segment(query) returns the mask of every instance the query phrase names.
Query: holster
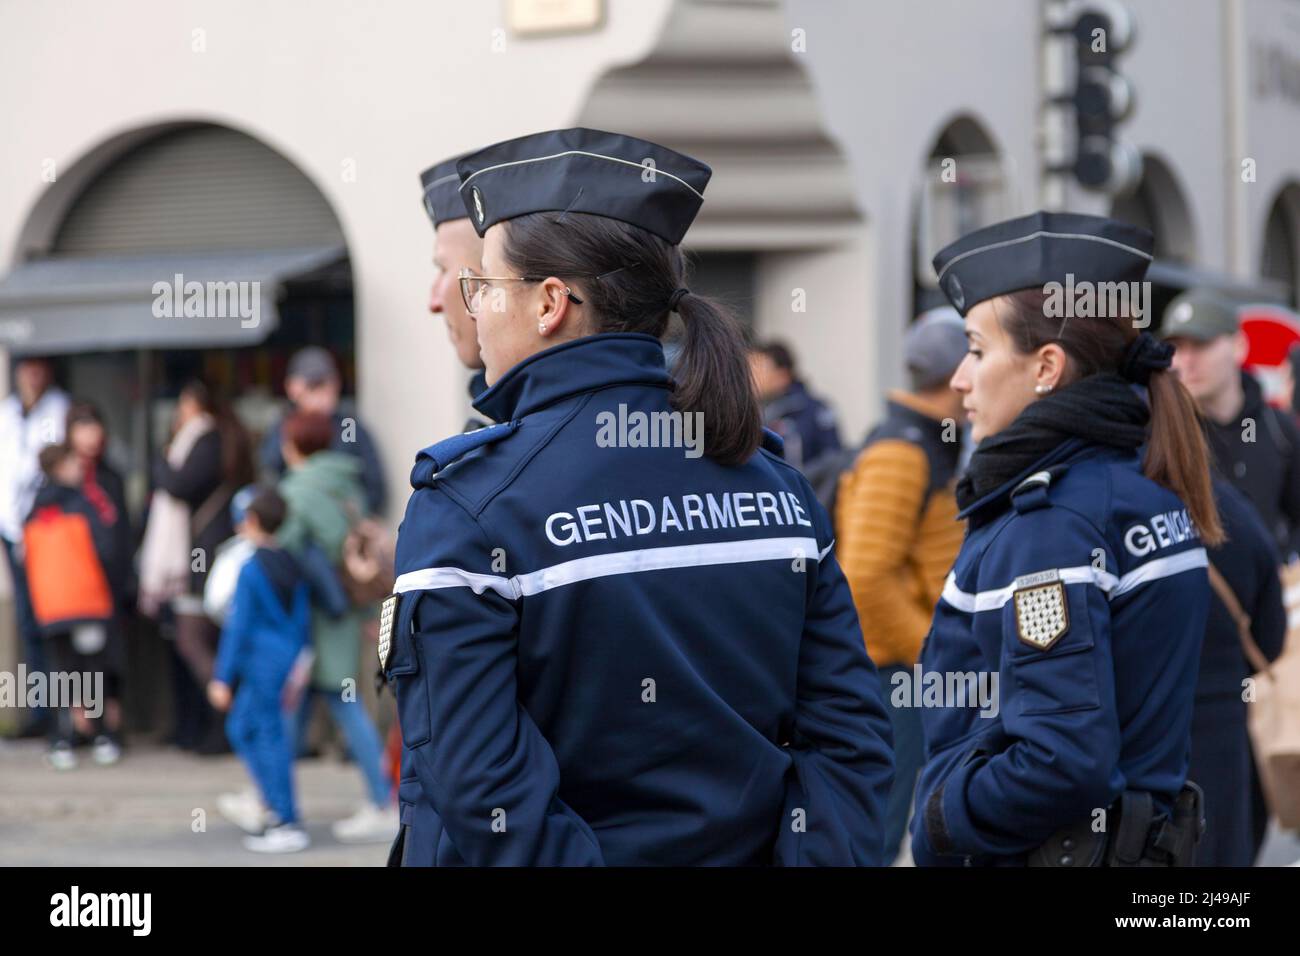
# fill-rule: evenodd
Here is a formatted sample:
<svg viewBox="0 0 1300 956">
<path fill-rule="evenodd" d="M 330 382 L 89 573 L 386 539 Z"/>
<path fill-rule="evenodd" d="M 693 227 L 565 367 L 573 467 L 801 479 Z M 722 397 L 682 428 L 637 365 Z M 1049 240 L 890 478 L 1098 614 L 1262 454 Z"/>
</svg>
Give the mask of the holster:
<svg viewBox="0 0 1300 956">
<path fill-rule="evenodd" d="M 1150 836 L 1148 858 L 1163 859 L 1167 862 L 1148 863 L 1143 865 L 1161 865 L 1175 867 L 1195 866 L 1196 849 L 1206 829 L 1203 791 L 1193 781 L 1187 781 L 1177 797 L 1171 815 L 1158 821 Z"/>
<path fill-rule="evenodd" d="M 1094 832 L 1088 819 L 1061 829 L 1030 854 L 1026 861 L 1028 866 L 1074 867 L 1083 866 L 1136 867 L 1181 867 L 1194 865 L 1196 848 L 1205 830 L 1203 794 L 1200 787 L 1189 779 L 1180 791 L 1169 814 L 1156 814 L 1152 793 L 1126 790 L 1108 810 L 1108 826 L 1104 832 Z"/>
</svg>

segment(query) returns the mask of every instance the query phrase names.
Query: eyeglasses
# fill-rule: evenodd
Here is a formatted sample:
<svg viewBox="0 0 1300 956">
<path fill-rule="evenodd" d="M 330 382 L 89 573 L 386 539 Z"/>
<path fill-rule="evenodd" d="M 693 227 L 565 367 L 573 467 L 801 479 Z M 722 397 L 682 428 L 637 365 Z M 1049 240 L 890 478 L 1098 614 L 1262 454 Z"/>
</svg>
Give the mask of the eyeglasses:
<svg viewBox="0 0 1300 956">
<path fill-rule="evenodd" d="M 483 296 L 492 282 L 518 281 L 523 282 L 542 282 L 547 277 L 535 276 L 478 276 L 468 268 L 462 268 L 459 272 L 459 282 L 463 301 L 469 313 L 478 314 L 482 309 Z M 583 300 L 572 292 L 570 288 L 566 286 L 563 293 L 575 304 L 582 304 Z"/>
</svg>

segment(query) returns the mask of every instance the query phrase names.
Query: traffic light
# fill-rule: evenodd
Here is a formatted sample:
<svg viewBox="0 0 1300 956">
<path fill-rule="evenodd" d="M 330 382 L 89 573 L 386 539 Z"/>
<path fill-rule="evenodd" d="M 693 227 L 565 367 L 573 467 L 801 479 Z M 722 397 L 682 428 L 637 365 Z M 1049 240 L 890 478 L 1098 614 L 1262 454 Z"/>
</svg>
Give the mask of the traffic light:
<svg viewBox="0 0 1300 956">
<path fill-rule="evenodd" d="M 1076 79 L 1070 102 L 1074 110 L 1077 134 L 1073 173 L 1081 185 L 1113 195 L 1124 192 L 1138 182 L 1142 171 L 1141 155 L 1132 145 L 1115 139 L 1116 128 L 1132 111 L 1134 95 L 1132 85 L 1116 68 L 1116 59 L 1131 45 L 1133 32 L 1132 19 L 1126 7 L 1115 0 L 1093 0 L 1083 7 L 1068 30 L 1074 39 Z"/>
</svg>

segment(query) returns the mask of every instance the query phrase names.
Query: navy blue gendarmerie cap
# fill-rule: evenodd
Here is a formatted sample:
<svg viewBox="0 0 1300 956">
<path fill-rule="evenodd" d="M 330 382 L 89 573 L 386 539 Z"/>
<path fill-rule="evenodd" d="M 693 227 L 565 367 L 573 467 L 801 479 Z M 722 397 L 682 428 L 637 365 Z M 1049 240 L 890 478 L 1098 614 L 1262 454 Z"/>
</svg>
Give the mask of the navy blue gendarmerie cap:
<svg viewBox="0 0 1300 956">
<path fill-rule="evenodd" d="M 1032 288 L 1041 289 L 1051 282 L 1065 283 L 1069 273 L 1075 282 L 1141 282 L 1152 259 L 1153 237 L 1149 231 L 1114 219 L 1080 214 L 1039 211 L 1030 215 L 998 223 L 969 233 L 941 250 L 933 259 L 941 290 L 963 317 L 974 304 L 1000 295 Z"/>
<path fill-rule="evenodd" d="M 456 156 L 438 163 L 421 173 L 420 177 L 423 190 L 423 204 L 435 228 L 440 223 L 455 219 L 466 218 L 467 214 L 458 192 L 459 176 L 456 165 L 461 156 Z"/>
<path fill-rule="evenodd" d="M 589 213 L 616 219 L 644 229 L 675 245 L 679 244 L 703 202 L 703 191 L 712 174 L 709 166 L 686 155 L 634 137 L 581 127 L 538 133 L 498 143 L 464 157 L 458 163 L 461 196 L 472 223 L 481 236 L 492 224 L 531 213 L 548 211 Z"/>
</svg>

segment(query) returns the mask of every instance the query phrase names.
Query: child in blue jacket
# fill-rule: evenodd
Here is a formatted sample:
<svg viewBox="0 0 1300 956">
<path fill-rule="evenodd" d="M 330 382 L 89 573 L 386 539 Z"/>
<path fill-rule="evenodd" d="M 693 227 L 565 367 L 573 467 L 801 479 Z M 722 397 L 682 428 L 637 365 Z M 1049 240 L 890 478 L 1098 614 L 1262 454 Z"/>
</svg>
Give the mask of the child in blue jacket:
<svg viewBox="0 0 1300 956">
<path fill-rule="evenodd" d="M 286 517 L 286 503 L 276 491 L 269 489 L 261 491 L 249 504 L 237 531 L 258 549 L 241 570 L 220 641 L 213 680 L 208 686 L 208 697 L 218 710 L 229 710 L 226 731 L 233 748 L 246 765 L 273 817 L 262 834 L 245 838 L 244 846 L 258 852 L 294 852 L 306 848 L 310 839 L 300 825 L 293 789 L 292 770 L 293 756 L 282 711 L 282 691 L 300 653 L 309 643 L 309 589 L 295 560 L 277 545 L 273 536 Z"/>
</svg>

